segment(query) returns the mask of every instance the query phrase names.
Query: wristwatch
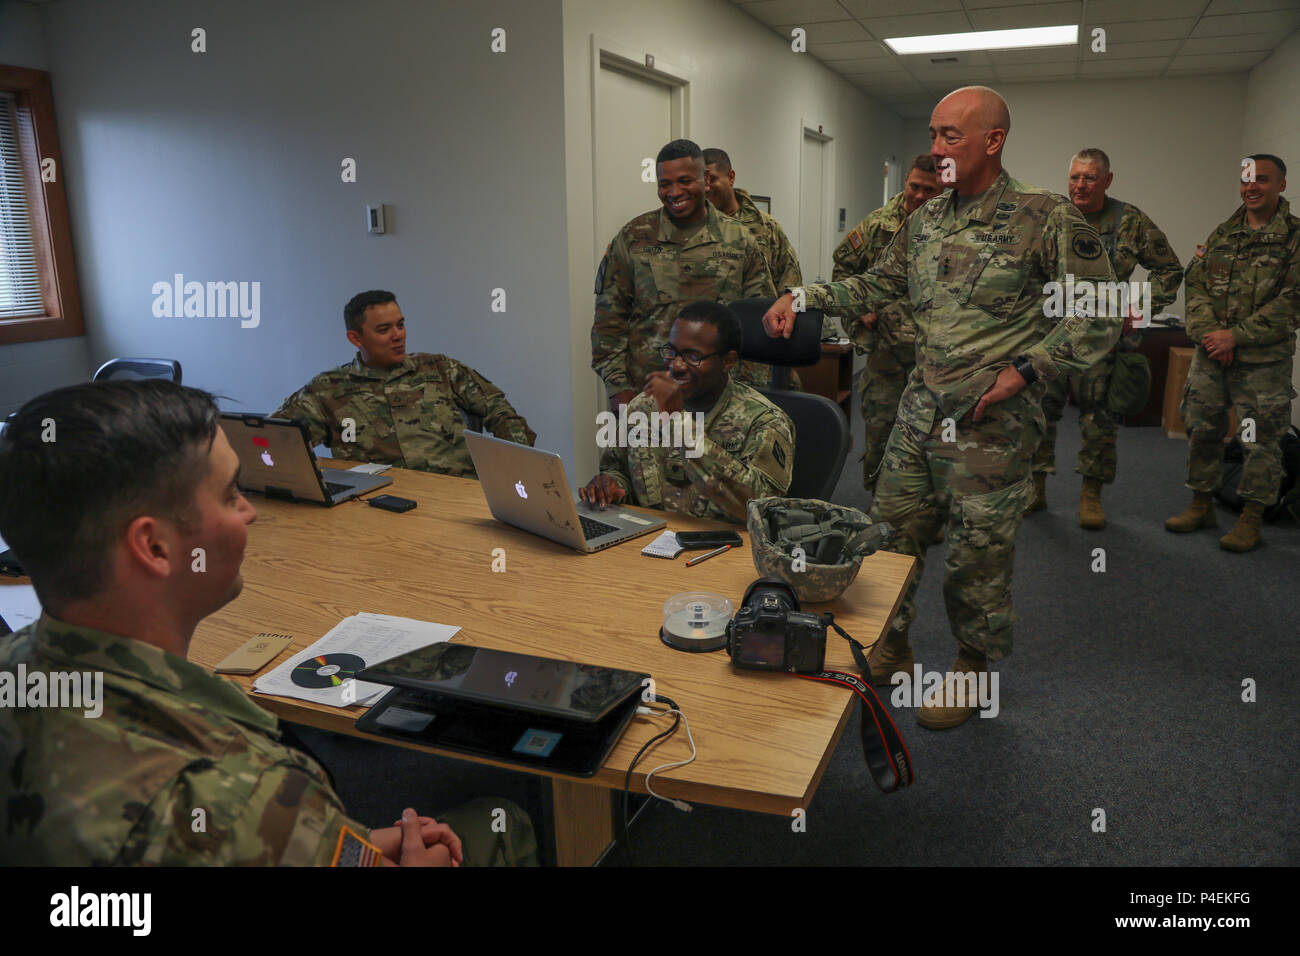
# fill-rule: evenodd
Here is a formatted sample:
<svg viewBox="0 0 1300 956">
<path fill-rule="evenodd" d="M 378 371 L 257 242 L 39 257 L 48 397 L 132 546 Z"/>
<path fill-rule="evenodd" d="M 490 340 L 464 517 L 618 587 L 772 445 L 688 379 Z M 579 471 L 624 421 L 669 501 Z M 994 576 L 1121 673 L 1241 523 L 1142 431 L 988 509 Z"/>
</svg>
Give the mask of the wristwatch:
<svg viewBox="0 0 1300 956">
<path fill-rule="evenodd" d="M 1033 384 L 1039 377 L 1029 358 L 1023 354 L 1014 359 L 1013 366 L 1018 373 L 1024 378 L 1027 386 Z"/>
</svg>

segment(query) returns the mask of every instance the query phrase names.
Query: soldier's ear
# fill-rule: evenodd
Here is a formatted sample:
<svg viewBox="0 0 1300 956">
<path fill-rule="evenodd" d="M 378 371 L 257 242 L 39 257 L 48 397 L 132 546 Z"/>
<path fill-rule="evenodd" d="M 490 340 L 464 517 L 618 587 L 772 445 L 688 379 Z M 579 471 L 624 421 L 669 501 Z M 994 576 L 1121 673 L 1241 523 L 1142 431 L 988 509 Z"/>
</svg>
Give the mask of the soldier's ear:
<svg viewBox="0 0 1300 956">
<path fill-rule="evenodd" d="M 729 373 L 736 365 L 739 360 L 738 352 L 733 349 L 721 356 L 723 369 L 724 373 Z"/>
<path fill-rule="evenodd" d="M 349 342 L 355 347 L 359 349 L 362 347 L 362 340 L 360 334 L 352 329 L 348 329 L 346 333 Z"/>
</svg>

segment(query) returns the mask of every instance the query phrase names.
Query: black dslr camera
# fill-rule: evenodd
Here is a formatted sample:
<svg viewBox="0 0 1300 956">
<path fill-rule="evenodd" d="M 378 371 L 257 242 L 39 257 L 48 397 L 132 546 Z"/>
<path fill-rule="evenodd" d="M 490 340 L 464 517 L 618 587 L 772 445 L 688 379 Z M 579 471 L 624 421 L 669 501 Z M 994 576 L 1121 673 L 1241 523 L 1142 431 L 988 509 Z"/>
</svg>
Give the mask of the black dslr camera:
<svg viewBox="0 0 1300 956">
<path fill-rule="evenodd" d="M 821 615 L 799 612 L 799 600 L 792 586 L 779 579 L 763 578 L 755 581 L 748 587 L 738 612 L 727 626 L 727 649 L 735 667 L 796 673 L 817 673 L 823 671 L 827 627 Z"/>
</svg>

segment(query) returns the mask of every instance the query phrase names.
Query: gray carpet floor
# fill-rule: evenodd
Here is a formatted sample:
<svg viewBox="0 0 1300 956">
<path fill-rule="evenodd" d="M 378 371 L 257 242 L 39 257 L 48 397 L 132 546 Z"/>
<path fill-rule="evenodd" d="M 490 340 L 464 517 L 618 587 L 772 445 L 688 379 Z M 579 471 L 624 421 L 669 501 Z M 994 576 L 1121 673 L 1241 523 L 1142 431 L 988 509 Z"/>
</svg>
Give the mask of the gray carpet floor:
<svg viewBox="0 0 1300 956">
<path fill-rule="evenodd" d="M 1098 533 L 1077 527 L 1080 477 L 1072 471 L 1079 446 L 1076 409 L 1067 407 L 1058 438 L 1059 474 L 1047 483 L 1049 509 L 1025 520 L 1018 536 L 1014 591 L 1017 616 L 1014 654 L 998 664 L 1001 713 L 942 733 L 920 729 L 910 708 L 892 709 L 913 757 L 918 780 L 910 789 L 886 796 L 873 785 L 863 763 L 855 714 L 796 833 L 788 819 L 706 806 L 687 812 L 651 804 L 631 830 L 637 865 L 1295 865 L 1300 862 L 1300 693 L 1295 676 L 1300 660 L 1300 528 L 1293 522 L 1265 525 L 1263 546 L 1246 556 L 1226 553 L 1216 543 L 1236 517 L 1220 506 L 1220 530 L 1173 536 L 1161 524 L 1185 506 L 1185 441 L 1167 439 L 1160 428 L 1121 428 L 1118 479 L 1103 495 L 1109 525 Z M 351 814 L 372 825 L 388 825 L 403 805 L 430 812 L 485 793 L 512 797 L 542 822 L 546 795 L 525 776 L 303 729 L 302 738 L 331 769 Z M 930 551 L 911 642 L 926 670 L 948 670 L 956 650 L 942 603 L 943 544 Z M 861 485 L 861 419 L 854 414 L 854 446 L 834 500 L 865 508 L 869 499 Z M 1105 548 L 1106 572 L 1091 571 L 1097 547 Z M 1256 684 L 1256 702 L 1242 702 L 1244 680 Z M 627 862 L 621 850 L 608 863 Z"/>
</svg>

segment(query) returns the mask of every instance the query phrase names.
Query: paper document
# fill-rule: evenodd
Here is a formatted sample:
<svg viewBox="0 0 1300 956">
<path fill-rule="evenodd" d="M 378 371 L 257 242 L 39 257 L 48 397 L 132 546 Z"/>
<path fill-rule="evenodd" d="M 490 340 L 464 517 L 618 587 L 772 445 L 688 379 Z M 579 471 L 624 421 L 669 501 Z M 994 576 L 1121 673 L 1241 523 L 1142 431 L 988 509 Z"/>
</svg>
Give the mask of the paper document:
<svg viewBox="0 0 1300 956">
<path fill-rule="evenodd" d="M 368 666 L 450 639 L 461 628 L 400 617 L 367 613 L 362 613 L 346 618 L 308 648 L 293 655 L 286 662 L 254 682 L 255 692 L 300 699 L 331 706 L 369 705 L 390 689 L 388 685 L 353 680 L 353 675 Z M 345 694 L 356 696 L 345 703 Z"/>
<path fill-rule="evenodd" d="M 15 632 L 37 620 L 41 613 L 42 609 L 33 586 L 29 584 L 7 583 L 8 579 L 0 577 L 0 615 L 8 625 Z"/>
</svg>

